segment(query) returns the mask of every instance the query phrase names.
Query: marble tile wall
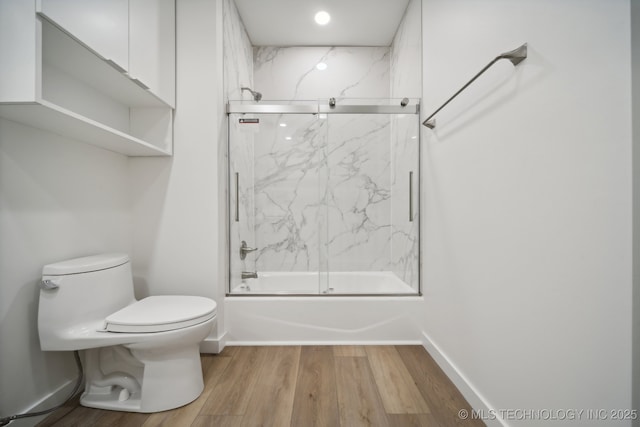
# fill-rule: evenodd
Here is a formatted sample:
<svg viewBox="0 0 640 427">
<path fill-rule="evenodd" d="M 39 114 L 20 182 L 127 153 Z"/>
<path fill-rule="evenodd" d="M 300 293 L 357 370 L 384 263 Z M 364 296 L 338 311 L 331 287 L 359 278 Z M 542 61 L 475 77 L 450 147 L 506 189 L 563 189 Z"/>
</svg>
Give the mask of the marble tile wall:
<svg viewBox="0 0 640 427">
<path fill-rule="evenodd" d="M 315 115 L 261 115 L 260 136 L 255 145 L 255 180 L 253 190 L 255 201 L 255 228 L 256 240 L 259 250 L 256 255 L 256 266 L 259 271 L 318 271 L 326 267 L 326 260 L 321 255 L 325 245 L 327 228 L 326 220 L 327 134 L 328 122 Z"/>
<path fill-rule="evenodd" d="M 390 118 L 385 115 L 329 115 L 323 118 L 313 116 L 304 123 L 290 114 L 280 121 L 295 120 L 296 124 L 288 123 L 286 128 L 277 127 L 279 135 L 270 134 L 255 147 L 256 201 L 256 235 L 263 243 L 257 261 L 258 270 L 315 271 L 324 267 L 332 271 L 356 271 L 389 270 L 391 255 L 391 213 Z M 385 47 L 259 47 L 254 49 L 254 83 L 268 99 L 287 100 L 326 100 L 331 97 L 348 102 L 359 97 L 362 102 L 376 102 L 390 97 L 390 49 Z M 328 65 L 324 71 L 315 67 L 320 61 Z"/>
<path fill-rule="evenodd" d="M 406 283 L 417 289 L 419 285 L 419 223 L 418 219 L 419 197 L 419 122 L 412 116 L 393 116 L 391 124 L 392 165 L 391 194 L 394 202 L 391 207 L 391 252 L 389 265 L 391 270 Z M 391 46 L 390 61 L 390 90 L 392 98 L 404 98 L 419 99 L 421 95 L 422 61 L 421 50 L 421 0 L 410 0 L 403 19 Z M 413 202 L 412 222 L 409 221 L 409 171 L 413 171 Z"/>
<path fill-rule="evenodd" d="M 223 0 L 223 43 L 224 85 L 226 100 L 251 100 L 251 95 L 247 92 L 242 92 L 240 87 L 253 87 L 253 48 L 250 40 L 240 16 L 233 0 Z"/>
<path fill-rule="evenodd" d="M 389 61 L 390 49 L 386 47 L 254 47 L 254 83 L 257 89 L 263 93 L 265 99 L 274 100 L 309 100 L 335 98 L 389 98 Z M 317 70 L 316 65 L 321 62 L 327 65 L 326 70 Z"/>
<path fill-rule="evenodd" d="M 390 50 L 390 96 L 393 98 L 420 98 L 422 87 L 422 53 L 421 10 L 421 0 L 410 0 L 407 9 L 392 43 Z"/>
<path fill-rule="evenodd" d="M 253 181 L 254 135 L 251 130 L 244 127 L 237 128 L 237 121 L 229 124 L 230 130 L 234 135 L 228 149 L 229 161 L 230 251 L 230 279 L 232 287 L 240 283 L 240 272 L 245 271 L 255 271 L 255 262 L 253 257 L 247 257 L 244 261 L 239 258 L 239 251 L 240 241 L 245 240 L 251 247 L 255 239 L 255 234 L 253 194 L 251 190 Z M 251 95 L 246 91 L 242 92 L 240 87 L 253 87 L 253 48 L 233 0 L 223 0 L 223 60 L 224 88 L 226 100 L 252 100 Z M 236 171 L 240 180 L 239 191 L 239 221 L 235 221 L 235 213 L 236 199 L 235 189 Z"/>
</svg>

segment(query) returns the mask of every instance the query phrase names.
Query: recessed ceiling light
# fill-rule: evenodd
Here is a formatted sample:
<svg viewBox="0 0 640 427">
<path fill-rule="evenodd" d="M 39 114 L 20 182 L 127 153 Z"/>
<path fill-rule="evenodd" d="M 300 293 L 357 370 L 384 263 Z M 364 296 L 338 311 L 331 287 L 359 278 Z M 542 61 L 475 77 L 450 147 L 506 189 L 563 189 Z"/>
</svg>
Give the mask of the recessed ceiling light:
<svg viewBox="0 0 640 427">
<path fill-rule="evenodd" d="M 288 136 L 284 138 L 286 139 L 284 140 L 292 140 L 292 137 Z"/>
<path fill-rule="evenodd" d="M 281 127 L 285 127 L 288 125 L 285 123 L 280 123 L 279 126 Z"/>
<path fill-rule="evenodd" d="M 319 11 L 315 16 L 314 18 L 317 24 L 321 25 L 325 25 L 328 24 L 331 18 L 329 14 L 325 11 Z"/>
<path fill-rule="evenodd" d="M 316 66 L 317 69 L 321 71 L 326 70 L 327 68 L 327 64 L 323 62 L 319 62 Z"/>
</svg>

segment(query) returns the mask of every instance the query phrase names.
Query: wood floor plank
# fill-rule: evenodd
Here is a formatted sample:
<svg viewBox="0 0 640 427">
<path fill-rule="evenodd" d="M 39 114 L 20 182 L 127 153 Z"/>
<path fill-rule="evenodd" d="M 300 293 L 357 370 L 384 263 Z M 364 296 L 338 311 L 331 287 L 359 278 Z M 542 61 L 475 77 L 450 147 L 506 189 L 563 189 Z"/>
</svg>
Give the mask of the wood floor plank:
<svg viewBox="0 0 640 427">
<path fill-rule="evenodd" d="M 363 426 L 388 426 L 389 422 L 376 386 L 367 358 L 359 357 L 339 357 L 335 359 L 337 392 L 341 426 L 359 427 Z"/>
<path fill-rule="evenodd" d="M 333 348 L 325 346 L 309 346 L 302 348 L 294 401 L 291 426 L 299 426 L 318 427 L 322 426 L 334 427 L 339 425 L 339 419 Z"/>
<path fill-rule="evenodd" d="M 53 425 L 57 427 L 76 427 L 93 426 L 97 425 L 97 420 L 107 411 L 98 409 L 90 408 L 82 406 L 78 406 L 64 417 L 56 421 Z"/>
<path fill-rule="evenodd" d="M 235 351 L 229 365 L 213 388 L 207 400 L 201 410 L 199 415 L 244 415 L 254 386 L 266 355 L 266 347 L 238 347 Z"/>
<path fill-rule="evenodd" d="M 142 413 L 130 413 L 114 411 L 104 411 L 96 420 L 93 426 L 100 427 L 111 427 L 115 426 L 122 427 L 142 427 L 148 418 L 149 418 L 150 414 Z"/>
<path fill-rule="evenodd" d="M 192 425 L 191 423 L 191 427 L 240 427 L 242 422 L 243 416 L 213 415 L 199 415 L 196 419 Z"/>
<path fill-rule="evenodd" d="M 412 414 L 429 413 L 430 409 L 413 380 L 411 375 L 405 366 L 395 347 L 389 346 L 368 346 L 366 350 L 368 358 L 378 390 L 381 396 L 386 412 L 390 414 Z"/>
<path fill-rule="evenodd" d="M 391 427 L 441 427 L 441 425 L 432 414 L 388 414 L 389 423 Z"/>
<path fill-rule="evenodd" d="M 242 426 L 272 426 L 277 427 L 290 425 L 294 399 L 301 350 L 299 346 L 289 346 L 285 347 L 265 347 L 266 358 L 262 363 L 262 368 L 257 379 L 242 422 Z"/>
<path fill-rule="evenodd" d="M 339 357 L 366 357 L 365 346 L 345 345 L 337 345 L 333 346 L 334 356 Z"/>
<path fill-rule="evenodd" d="M 204 392 L 211 391 L 215 387 L 233 358 L 219 355 L 203 355 L 201 356 L 203 371 Z"/>
<path fill-rule="evenodd" d="M 461 420 L 458 416 L 459 410 L 464 409 L 471 413 L 471 407 L 459 391 L 424 348 L 420 346 L 395 346 L 398 352 L 420 391 L 432 410 L 432 414 L 439 424 L 444 427 L 455 426 L 485 426 L 481 420 Z"/>
<path fill-rule="evenodd" d="M 60 420 L 72 412 L 76 407 L 80 406 L 79 400 L 81 395 L 78 395 L 69 402 L 64 405 L 60 408 L 53 412 L 49 415 L 43 420 L 37 424 L 37 427 L 49 427 L 55 425 Z"/>
<path fill-rule="evenodd" d="M 225 346 L 225 348 L 216 356 L 227 357 L 232 357 L 234 356 L 236 352 L 240 347 L 236 346 Z"/>
<path fill-rule="evenodd" d="M 211 356 L 202 356 L 203 374 L 205 387 L 201 395 L 194 401 L 187 405 L 168 411 L 158 412 L 149 415 L 142 427 L 158 427 L 189 426 L 194 422 L 218 381 L 228 366 L 231 360 L 229 357 Z"/>
</svg>

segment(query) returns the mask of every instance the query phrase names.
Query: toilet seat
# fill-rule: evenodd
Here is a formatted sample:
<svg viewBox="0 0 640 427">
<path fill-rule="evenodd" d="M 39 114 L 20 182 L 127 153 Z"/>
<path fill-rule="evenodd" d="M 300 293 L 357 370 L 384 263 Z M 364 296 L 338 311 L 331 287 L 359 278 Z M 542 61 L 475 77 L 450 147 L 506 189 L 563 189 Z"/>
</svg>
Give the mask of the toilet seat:
<svg viewBox="0 0 640 427">
<path fill-rule="evenodd" d="M 204 322 L 215 316 L 216 312 L 216 303 L 208 298 L 193 296 L 151 296 L 136 302 L 106 317 L 103 329 L 108 332 L 135 333 L 144 333 L 161 332 L 184 328 Z"/>
</svg>

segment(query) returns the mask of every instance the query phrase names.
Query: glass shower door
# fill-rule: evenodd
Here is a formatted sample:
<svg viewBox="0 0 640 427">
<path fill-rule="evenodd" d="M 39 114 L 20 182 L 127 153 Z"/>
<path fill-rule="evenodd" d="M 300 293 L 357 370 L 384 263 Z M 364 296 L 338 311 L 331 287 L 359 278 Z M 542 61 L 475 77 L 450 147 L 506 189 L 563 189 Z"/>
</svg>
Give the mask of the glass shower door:
<svg viewBox="0 0 640 427">
<path fill-rule="evenodd" d="M 230 260 L 230 293 L 273 294 L 316 294 L 321 292 L 319 272 L 327 266 L 322 259 L 322 251 L 326 244 L 323 239 L 326 234 L 326 204 L 323 200 L 326 193 L 327 122 L 316 114 L 229 114 L 230 194 L 231 219 L 230 224 L 231 243 Z M 243 240 L 252 251 L 241 257 Z"/>
<path fill-rule="evenodd" d="M 341 105 L 322 103 L 241 105 L 229 113 L 230 294 L 297 295 L 415 295 L 419 293 L 419 117 L 416 103 L 409 105 L 384 100 L 379 104 L 350 104 L 340 99 Z"/>
<path fill-rule="evenodd" d="M 335 294 L 417 294 L 419 290 L 418 269 L 418 185 L 419 145 L 418 141 L 419 123 L 417 114 L 370 114 L 330 114 L 328 120 L 328 158 L 327 203 L 328 221 L 327 256 L 330 269 L 329 289 Z"/>
</svg>

